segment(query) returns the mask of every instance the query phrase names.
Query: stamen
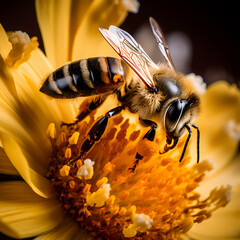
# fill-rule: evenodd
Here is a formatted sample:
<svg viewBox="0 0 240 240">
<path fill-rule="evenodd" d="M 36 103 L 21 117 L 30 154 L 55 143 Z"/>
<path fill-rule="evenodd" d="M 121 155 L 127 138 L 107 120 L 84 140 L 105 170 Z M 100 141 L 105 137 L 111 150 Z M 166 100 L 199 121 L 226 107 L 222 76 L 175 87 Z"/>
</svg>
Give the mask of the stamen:
<svg viewBox="0 0 240 240">
<path fill-rule="evenodd" d="M 54 123 L 50 123 L 47 129 L 47 136 L 52 139 L 55 139 L 56 137 L 56 128 Z"/>
<path fill-rule="evenodd" d="M 79 137 L 79 132 L 75 132 L 69 139 L 69 144 L 72 145 L 73 145 L 77 144 Z"/>
<path fill-rule="evenodd" d="M 118 213 L 120 214 L 118 215 L 125 215 L 127 211 L 128 210 L 124 207 L 121 207 Z"/>
<path fill-rule="evenodd" d="M 108 178 L 106 177 L 105 177 L 101 178 L 101 179 L 97 181 L 97 184 L 96 182 L 97 187 L 101 187 L 102 186 L 108 182 Z"/>
<path fill-rule="evenodd" d="M 143 214 L 134 214 L 132 218 L 133 224 L 131 224 L 126 228 L 123 229 L 123 233 L 125 237 L 134 237 L 137 233 L 137 231 L 144 232 L 152 227 L 151 223 L 154 221 L 147 215 L 142 213 Z"/>
<path fill-rule="evenodd" d="M 115 201 L 116 198 L 115 195 L 112 195 L 107 199 L 106 204 L 109 205 L 113 205 Z"/>
<path fill-rule="evenodd" d="M 72 154 L 71 153 L 71 148 L 67 148 L 65 152 L 65 158 L 70 159 Z"/>
<path fill-rule="evenodd" d="M 93 166 L 95 162 L 90 160 L 91 159 L 87 159 L 85 160 L 84 161 L 84 165 L 82 165 L 79 169 L 77 173 L 78 178 L 82 179 L 83 177 L 86 181 L 87 180 L 92 178 L 94 173 Z"/>
<path fill-rule="evenodd" d="M 71 167 L 67 165 L 63 165 L 63 166 L 60 170 L 59 172 L 62 177 L 65 177 L 69 175 L 70 168 Z"/>
<path fill-rule="evenodd" d="M 25 32 L 17 31 L 10 34 L 12 35 L 9 36 L 9 40 L 12 45 L 12 49 L 9 53 L 6 59 L 6 63 L 7 63 L 9 67 L 13 67 L 17 68 L 20 65 L 28 60 L 31 56 L 31 52 L 37 49 L 38 45 L 39 45 L 36 37 L 34 37 L 30 39 L 28 35 Z"/>
<path fill-rule="evenodd" d="M 48 135 L 52 143 L 53 151 L 49 161 L 50 169 L 48 175 L 53 185 L 58 198 L 67 215 L 70 216 L 97 239 L 123 239 L 129 237 L 133 239 L 180 239 L 182 234 L 188 232 L 194 223 L 198 223 L 208 219 L 217 208 L 223 207 L 229 202 L 230 188 L 214 189 L 206 199 L 201 200 L 201 195 L 197 192 L 197 188 L 201 183 L 206 175 L 214 166 L 211 162 L 206 160 L 192 166 L 188 164 L 191 160 L 187 146 L 183 139 L 170 151 L 163 155 L 158 154 L 159 145 L 164 146 L 165 133 L 156 132 L 156 138 L 153 142 L 143 138 L 146 129 L 140 130 L 134 125 L 134 121 L 127 119 L 120 115 L 109 120 L 106 132 L 92 147 L 82 154 L 81 149 L 86 139 L 85 135 L 92 127 L 97 119 L 93 113 L 86 121 L 75 123 L 70 126 L 63 126 L 59 134 L 54 133 L 55 125 L 49 126 Z M 133 174 L 128 171 L 134 161 L 137 152 L 142 153 L 141 166 L 138 166 L 137 171 Z M 183 151 L 185 155 L 183 164 L 177 163 Z M 134 137 L 133 132 L 138 133 Z M 49 136 L 55 136 L 54 140 Z M 110 133 L 113 128 L 114 134 Z"/>
<path fill-rule="evenodd" d="M 185 219 L 179 224 L 180 225 L 176 228 L 179 228 L 177 229 L 183 233 L 185 233 L 189 231 L 192 227 L 194 223 L 194 219 L 193 217 L 189 217 Z"/>
<path fill-rule="evenodd" d="M 103 184 L 96 192 L 90 193 L 86 196 L 86 201 L 88 206 L 94 207 L 92 206 L 99 207 L 105 206 L 104 205 L 109 197 L 110 196 L 110 192 L 111 188 L 110 189 L 110 184 Z"/>
</svg>

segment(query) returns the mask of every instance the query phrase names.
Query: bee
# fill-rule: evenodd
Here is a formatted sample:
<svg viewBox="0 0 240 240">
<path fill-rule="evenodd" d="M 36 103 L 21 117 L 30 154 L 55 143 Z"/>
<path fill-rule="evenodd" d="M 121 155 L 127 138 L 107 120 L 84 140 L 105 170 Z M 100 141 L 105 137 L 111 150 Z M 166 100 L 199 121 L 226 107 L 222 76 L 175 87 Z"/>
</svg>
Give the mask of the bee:
<svg viewBox="0 0 240 240">
<path fill-rule="evenodd" d="M 150 25 L 166 64 L 155 64 L 143 49 L 129 33 L 115 26 L 110 26 L 109 30 L 101 28 L 98 29 L 106 40 L 119 55 L 121 59 L 109 57 L 98 57 L 86 59 L 67 64 L 50 74 L 41 87 L 40 91 L 54 98 L 71 98 L 91 96 L 96 96 L 89 105 L 87 109 L 79 114 L 76 121 L 80 121 L 85 117 L 93 110 L 99 107 L 110 94 L 117 94 L 119 102 L 119 106 L 112 109 L 96 122 L 90 130 L 86 139 L 81 146 L 81 152 L 77 158 L 70 160 L 71 164 L 88 152 L 91 148 L 102 136 L 107 126 L 109 119 L 118 114 L 126 108 L 133 113 L 138 114 L 140 123 L 144 126 L 150 128 L 142 139 L 154 140 L 157 126 L 161 124 L 165 130 L 166 134 L 166 143 L 163 150 L 158 152 L 162 154 L 174 148 L 177 144 L 180 138 L 188 132 L 188 136 L 185 143 L 179 162 L 183 159 L 192 132 L 191 127 L 197 129 L 197 164 L 199 161 L 199 143 L 200 133 L 198 127 L 193 123 L 198 115 L 200 102 L 199 95 L 190 88 L 188 78 L 182 74 L 176 72 L 167 44 L 161 29 L 154 19 L 150 16 Z M 136 153 L 135 162 L 130 170 L 134 172 L 139 162 L 143 157 L 138 153 Z M 132 78 L 128 67 L 135 72 L 136 76 Z"/>
</svg>

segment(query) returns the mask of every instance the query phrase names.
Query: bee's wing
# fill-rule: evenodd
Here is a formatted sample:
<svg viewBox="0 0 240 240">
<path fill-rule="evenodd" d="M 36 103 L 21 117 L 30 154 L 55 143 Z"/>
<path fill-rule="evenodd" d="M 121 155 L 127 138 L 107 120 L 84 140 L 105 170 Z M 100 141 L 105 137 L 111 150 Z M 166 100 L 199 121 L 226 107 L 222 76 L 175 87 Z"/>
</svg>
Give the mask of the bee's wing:
<svg viewBox="0 0 240 240">
<path fill-rule="evenodd" d="M 158 46 L 169 68 L 175 71 L 175 68 L 173 64 L 167 44 L 162 31 L 160 27 L 156 21 L 151 16 L 149 19 L 151 27 L 158 44 Z"/>
<path fill-rule="evenodd" d="M 148 65 L 149 65 L 155 68 L 158 68 L 156 64 L 153 62 L 140 45 L 135 40 L 130 34 L 123 30 L 114 26 L 110 26 L 109 30 L 101 28 L 99 28 L 99 29 L 101 33 L 107 41 L 120 56 L 134 71 L 145 84 L 146 85 L 150 88 L 156 90 L 155 87 L 156 88 L 153 80 L 150 74 L 148 69 Z"/>
</svg>

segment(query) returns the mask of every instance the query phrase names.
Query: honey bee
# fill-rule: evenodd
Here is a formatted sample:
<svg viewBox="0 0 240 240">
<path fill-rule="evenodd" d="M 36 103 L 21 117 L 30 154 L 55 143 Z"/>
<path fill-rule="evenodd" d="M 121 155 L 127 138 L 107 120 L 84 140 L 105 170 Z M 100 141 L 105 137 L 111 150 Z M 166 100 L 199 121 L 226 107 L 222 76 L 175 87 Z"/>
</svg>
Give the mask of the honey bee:
<svg viewBox="0 0 240 240">
<path fill-rule="evenodd" d="M 174 148 L 177 144 L 179 139 L 188 131 L 188 136 L 183 149 L 179 162 L 183 159 L 192 132 L 190 127 L 197 128 L 197 164 L 199 161 L 199 141 L 200 133 L 198 127 L 193 123 L 198 114 L 200 101 L 199 97 L 196 92 L 190 90 L 189 83 L 186 76 L 176 72 L 164 37 L 161 29 L 155 20 L 150 17 L 150 24 L 160 50 L 167 65 L 161 64 L 156 65 L 150 58 L 143 49 L 129 33 L 115 26 L 110 26 L 109 30 L 101 28 L 98 29 L 106 40 L 120 56 L 121 60 L 116 58 L 108 57 L 98 57 L 85 59 L 65 65 L 52 73 L 49 76 L 43 84 L 40 91 L 54 98 L 71 98 L 91 96 L 96 96 L 89 105 L 87 109 L 79 114 L 76 121 L 80 121 L 85 117 L 93 110 L 99 107 L 110 94 L 117 94 L 119 102 L 119 106 L 114 108 L 109 111 L 99 120 L 94 125 L 88 133 L 88 136 L 81 146 L 81 151 L 78 157 L 69 161 L 73 163 L 91 149 L 95 142 L 101 138 L 107 126 L 108 120 L 119 113 L 126 108 L 131 112 L 138 114 L 140 123 L 144 126 L 150 128 L 143 138 L 153 142 L 158 124 L 162 125 L 166 133 L 166 142 L 163 151 L 159 151 L 160 155 Z M 138 163 L 144 157 L 136 152 L 135 162 L 130 170 L 134 172 Z M 134 71 L 137 77 L 131 78 L 129 67 Z"/>
</svg>

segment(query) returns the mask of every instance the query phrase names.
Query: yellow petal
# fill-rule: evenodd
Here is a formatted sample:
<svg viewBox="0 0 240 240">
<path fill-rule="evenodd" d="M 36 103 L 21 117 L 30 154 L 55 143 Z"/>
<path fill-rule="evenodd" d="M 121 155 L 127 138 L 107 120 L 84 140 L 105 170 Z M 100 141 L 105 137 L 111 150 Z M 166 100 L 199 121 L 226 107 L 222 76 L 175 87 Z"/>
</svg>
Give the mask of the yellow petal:
<svg viewBox="0 0 240 240">
<path fill-rule="evenodd" d="M 14 167 L 11 162 L 8 158 L 3 148 L 1 146 L 0 149 L 0 173 L 4 174 L 15 175 L 19 175 L 17 171 Z"/>
<path fill-rule="evenodd" d="M 36 12 L 39 25 L 42 35 L 45 49 L 47 56 L 54 67 L 58 67 L 58 66 L 62 65 L 68 61 L 69 32 L 70 20 L 71 1 L 61 0 L 55 0 L 51 1 L 45 0 L 36 0 Z"/>
<path fill-rule="evenodd" d="M 5 59 L 7 56 L 11 49 L 11 45 L 9 41 L 8 42 L 8 37 L 6 33 L 1 24 L 0 25 L 0 55 Z"/>
<path fill-rule="evenodd" d="M 48 200 L 36 195 L 26 183 L 21 181 L 17 182 L 8 182 L 0 183 L 0 193 L 1 191 L 0 200 L 0 231 L 9 236 L 15 238 L 23 238 L 32 237 L 46 232 L 54 228 L 63 220 L 64 214 L 58 206 L 56 200 Z"/>
<path fill-rule="evenodd" d="M 59 122 L 59 119 L 66 122 L 71 122 L 74 118 L 78 109 L 78 100 L 72 101 L 57 100 L 49 97 L 39 91 L 40 87 L 46 79 L 49 74 L 53 71 L 53 68 L 48 60 L 39 49 L 33 52 L 31 57 L 28 62 L 22 65 L 17 69 L 12 72 L 14 79 L 20 87 L 19 91 L 22 90 L 25 98 L 29 95 L 29 98 L 24 101 L 30 105 L 34 104 L 38 105 L 33 108 L 38 110 L 39 115 L 46 117 L 47 125 L 44 126 L 44 132 L 50 122 Z"/>
<path fill-rule="evenodd" d="M 12 73 L 5 74 L 0 75 L 1 94 L 0 95 L 0 111 L 1 115 L 0 124 L 0 131 L 5 134 L 10 138 L 14 140 L 24 157 L 25 165 L 31 166 L 31 172 L 33 172 L 43 176 L 47 173 L 47 160 L 50 153 L 49 143 L 48 143 L 45 132 L 50 121 L 51 122 L 59 122 L 59 119 L 64 119 L 72 120 L 74 115 L 73 112 L 72 104 L 67 102 L 59 104 L 59 105 L 54 101 L 49 102 L 49 99 L 39 92 L 38 83 L 44 73 L 43 70 L 36 70 L 38 65 L 39 66 L 45 67 L 46 71 L 49 70 L 47 62 L 40 51 L 36 51 L 34 59 L 31 58 L 27 63 L 23 64 L 17 69 L 12 70 Z M 5 82 L 8 81 L 8 78 L 14 79 L 17 87 L 18 98 L 14 97 L 6 86 Z M 40 55 L 40 64 L 37 64 L 37 55 Z M 4 65 L 7 72 L 8 68 Z M 37 65 L 33 68 L 31 65 Z M 27 176 L 23 176 L 26 180 Z"/>
<path fill-rule="evenodd" d="M 70 60 L 73 43 L 78 29 L 84 19 L 84 17 L 88 9 L 95 0 L 90 0 L 86 1 L 82 0 L 73 0 L 72 2 L 71 11 L 70 26 L 70 30 L 69 35 L 70 33 L 69 40 L 69 60 Z"/>
<path fill-rule="evenodd" d="M 40 49 L 38 47 L 38 49 L 32 52 L 31 54 L 31 58 L 24 64 L 19 67 L 19 72 L 20 70 L 23 74 L 27 74 L 30 71 L 34 73 L 36 76 L 32 81 L 37 88 L 39 89 L 41 86 L 41 85 L 50 73 L 54 70 L 53 67 L 48 59 Z"/>
<path fill-rule="evenodd" d="M 217 239 L 215 240 L 233 238 L 239 239 L 240 219 L 239 214 L 239 210 L 238 212 L 226 214 L 223 209 L 216 211 L 211 218 L 206 221 L 205 221 L 200 224 L 195 224 L 189 233 L 189 235 L 195 239 Z"/>
<path fill-rule="evenodd" d="M 239 89 L 235 86 L 223 81 L 219 81 L 209 86 L 206 93 L 201 97 L 202 106 L 200 115 L 196 123 L 199 127 L 201 135 L 200 150 L 202 159 L 212 159 L 216 164 L 216 170 L 222 169 L 225 165 L 231 161 L 236 153 L 238 146 L 238 142 L 231 138 L 226 131 L 226 125 L 230 120 L 234 120 L 236 122 L 240 122 L 240 93 Z M 196 153 L 194 145 L 192 148 L 194 151 L 192 155 Z M 191 138 L 195 140 L 195 137 Z"/>
<path fill-rule="evenodd" d="M 227 239 L 231 237 L 235 237 L 239 236 L 240 222 L 240 208 L 239 204 L 240 194 L 240 180 L 239 176 L 240 162 L 240 155 L 238 155 L 231 163 L 225 167 L 223 171 L 219 172 L 212 177 L 210 175 L 200 186 L 197 190 L 203 197 L 203 198 L 208 195 L 209 189 L 212 189 L 220 185 L 231 185 L 232 189 L 231 199 L 227 206 L 217 210 L 219 211 L 214 212 L 210 219 L 199 224 L 194 224 L 194 226 L 190 232 L 190 236 L 191 236 L 197 239 Z"/>
<path fill-rule="evenodd" d="M 0 136 L 2 143 L 4 149 L 8 157 L 13 165 L 17 170 L 19 173 L 28 184 L 33 190 L 34 192 L 43 197 L 47 198 L 51 196 L 52 196 L 50 184 L 49 180 L 37 172 L 37 169 L 33 169 L 33 167 L 29 164 L 34 162 L 32 161 L 33 162 L 27 160 L 19 144 L 11 137 L 6 133 L 1 132 L 0 130 Z"/>
<path fill-rule="evenodd" d="M 6 91 L 9 92 L 13 97 L 17 98 L 16 88 L 13 77 L 12 76 L 4 60 L 0 54 L 0 88 L 1 90 L 0 97 L 4 95 L 2 94 L 7 94 L 5 93 Z"/>
<path fill-rule="evenodd" d="M 108 28 L 111 25 L 119 25 L 123 22 L 127 15 L 129 10 L 133 11 L 137 11 L 138 6 L 137 1 L 131 1 L 133 0 L 125 1 L 99 0 L 95 0 L 89 7 L 86 12 L 83 20 L 80 25 L 75 37 L 72 50 L 72 55 L 71 60 L 75 60 L 83 58 L 87 58 L 97 56 L 115 56 L 114 52 L 99 32 L 98 27 Z M 131 5 L 131 3 L 135 3 L 137 5 L 131 9 L 129 9 L 129 5 Z"/>
<path fill-rule="evenodd" d="M 0 121 L 0 134 L 4 134 L 8 136 L 18 143 L 19 146 L 28 160 L 32 168 L 42 175 L 46 174 L 48 168 L 47 161 L 48 155 L 50 154 L 49 147 L 49 143 L 47 143 L 45 135 L 45 131 L 40 128 L 41 125 L 35 121 L 42 119 L 39 117 L 35 119 L 29 115 L 27 111 L 25 116 L 21 116 L 21 112 L 21 108 L 12 109 L 12 106 L 8 106 L 6 102 L 0 101 L 1 104 L 0 109 L 1 116 Z"/>
<path fill-rule="evenodd" d="M 62 240 L 67 240 L 75 238 L 78 239 L 84 240 L 91 239 L 88 233 L 79 227 L 79 225 L 71 219 L 68 219 L 68 217 L 65 221 L 52 231 L 39 237 L 35 238 L 35 240 L 51 240 L 55 239 Z M 79 238 L 76 238 L 76 234 L 77 236 Z"/>
</svg>

